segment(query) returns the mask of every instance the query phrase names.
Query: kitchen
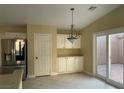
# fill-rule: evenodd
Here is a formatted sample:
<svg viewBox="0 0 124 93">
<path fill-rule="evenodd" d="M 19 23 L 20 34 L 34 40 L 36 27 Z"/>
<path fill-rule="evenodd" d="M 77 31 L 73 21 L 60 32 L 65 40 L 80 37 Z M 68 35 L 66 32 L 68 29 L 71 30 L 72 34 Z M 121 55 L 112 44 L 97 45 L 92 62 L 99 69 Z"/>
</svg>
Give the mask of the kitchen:
<svg viewBox="0 0 124 93">
<path fill-rule="evenodd" d="M 92 34 L 94 34 L 96 28 L 98 31 L 102 28 L 105 29 L 102 25 L 105 19 L 104 25 L 106 26 L 108 22 L 110 27 L 112 23 L 116 23 L 116 25 L 112 24 L 119 27 L 119 22 L 121 26 L 124 23 L 121 21 L 123 18 L 123 12 L 124 6 L 122 5 L 94 5 L 94 3 L 92 7 L 89 3 L 89 5 L 78 5 L 73 5 L 0 5 L 0 11 L 4 11 L 0 22 L 1 23 L 0 28 L 0 78 L 0 82 L 1 88 L 22 88 L 31 89 L 40 88 L 38 89 L 45 88 L 49 89 L 51 88 L 55 89 L 56 88 L 104 88 L 110 88 L 115 89 L 115 87 L 105 81 L 100 80 L 94 77 L 94 73 L 93 52 L 93 42 Z M 120 19 L 118 23 L 108 20 L 112 18 L 116 19 L 116 15 L 118 15 Z M 86 21 L 90 24 L 92 23 L 96 26 L 88 25 L 89 27 L 86 26 Z M 98 26 L 97 19 L 102 23 Z M 75 23 L 78 29 L 75 31 Z M 15 87 L 16 83 L 18 85 Z M 91 26 L 92 29 L 89 29 Z M 13 86 L 9 87 L 8 85 Z M 76 40 L 75 42 L 72 40 Z M 83 28 L 86 27 L 87 29 Z M 9 23 L 8 21 L 9 18 Z"/>
<path fill-rule="evenodd" d="M 22 85 L 20 85 L 22 82 L 23 79 L 24 81 L 27 77 L 27 45 L 26 34 L 22 32 L 11 32 L 7 31 L 7 33 L 5 30 L 5 32 L 1 32 L 0 35 L 0 52 L 1 50 L 0 55 L 1 55 L 0 58 L 0 80 L 1 82 L 0 87 L 3 88 L 22 88 Z M 0 27 L 3 28 L 5 27 Z M 18 31 L 17 28 L 16 30 Z M 12 26 L 11 28 L 13 28 Z M 4 29 L 2 30 L 4 31 Z"/>
</svg>

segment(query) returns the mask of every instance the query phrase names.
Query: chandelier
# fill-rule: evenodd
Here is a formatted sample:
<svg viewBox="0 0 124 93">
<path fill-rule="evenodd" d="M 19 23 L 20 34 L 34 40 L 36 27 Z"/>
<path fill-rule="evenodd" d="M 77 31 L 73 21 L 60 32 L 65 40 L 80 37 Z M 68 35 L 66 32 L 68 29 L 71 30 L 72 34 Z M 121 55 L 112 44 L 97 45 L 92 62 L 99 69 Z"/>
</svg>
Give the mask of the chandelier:
<svg viewBox="0 0 124 93">
<path fill-rule="evenodd" d="M 77 32 L 74 28 L 73 20 L 73 16 L 74 8 L 69 9 L 71 10 L 72 14 L 72 20 L 71 29 L 69 30 L 71 30 L 68 38 L 67 39 L 73 44 L 75 40 L 77 40 L 79 36 Z"/>
</svg>

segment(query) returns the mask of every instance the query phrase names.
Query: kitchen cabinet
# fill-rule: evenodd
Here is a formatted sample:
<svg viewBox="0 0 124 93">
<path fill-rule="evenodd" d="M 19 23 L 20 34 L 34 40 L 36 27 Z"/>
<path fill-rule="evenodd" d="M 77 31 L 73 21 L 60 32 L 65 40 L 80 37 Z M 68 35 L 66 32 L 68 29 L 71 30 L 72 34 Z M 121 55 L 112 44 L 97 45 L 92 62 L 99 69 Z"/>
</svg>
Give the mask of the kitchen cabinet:
<svg viewBox="0 0 124 93">
<path fill-rule="evenodd" d="M 67 72 L 75 72 L 74 64 L 75 65 L 74 63 L 76 62 L 74 61 L 75 59 L 75 57 L 68 57 L 67 64 Z"/>
<path fill-rule="evenodd" d="M 58 66 L 59 70 L 58 68 L 59 72 L 60 73 L 65 73 L 66 72 L 66 68 L 67 58 L 64 58 L 60 57 L 59 59 L 58 57 L 59 66 L 58 64 L 59 68 Z"/>
<path fill-rule="evenodd" d="M 65 48 L 65 35 L 62 34 L 58 34 L 57 37 L 57 48 Z"/>
<path fill-rule="evenodd" d="M 82 63 L 83 57 L 78 57 L 76 58 L 75 59 L 75 70 L 78 71 L 82 71 L 83 69 L 83 61 Z"/>
<path fill-rule="evenodd" d="M 77 41 L 72 44 L 72 48 L 81 48 L 81 36 L 78 36 L 80 37 L 76 40 Z"/>
<path fill-rule="evenodd" d="M 83 57 L 81 56 L 77 56 L 73 57 L 58 57 L 58 66 L 59 64 L 58 72 L 61 73 L 67 73 L 78 72 L 82 72 L 83 70 Z"/>
<path fill-rule="evenodd" d="M 60 49 L 66 48 L 67 49 L 76 49 L 81 48 L 81 35 L 73 44 L 67 39 L 69 35 L 67 34 L 58 34 L 57 37 L 57 48 Z"/>
<path fill-rule="evenodd" d="M 26 39 L 27 38 L 26 33 L 23 33 L 19 32 L 20 33 L 14 32 L 4 32 L 6 33 L 1 33 L 1 37 L 2 35 L 1 39 L 16 39 L 14 38 L 18 39 L 16 38 L 22 39 Z"/>
<path fill-rule="evenodd" d="M 68 35 L 64 35 L 65 37 L 64 36 L 65 40 L 65 43 L 64 41 L 65 45 L 65 48 L 69 48 L 69 49 L 73 47 L 73 44 L 67 39 L 68 37 Z"/>
</svg>

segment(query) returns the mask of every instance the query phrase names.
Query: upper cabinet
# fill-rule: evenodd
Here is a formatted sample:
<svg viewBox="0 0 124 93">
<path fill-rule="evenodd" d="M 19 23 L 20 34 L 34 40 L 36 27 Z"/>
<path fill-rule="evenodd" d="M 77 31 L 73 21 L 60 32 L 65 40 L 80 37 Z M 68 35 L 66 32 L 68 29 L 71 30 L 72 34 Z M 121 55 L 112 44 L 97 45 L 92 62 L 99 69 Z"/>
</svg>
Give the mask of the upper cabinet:
<svg viewBox="0 0 124 93">
<path fill-rule="evenodd" d="M 57 48 L 65 48 L 65 36 L 61 34 L 58 34 L 57 37 Z"/>
<path fill-rule="evenodd" d="M 14 38 L 19 39 L 26 39 L 27 38 L 27 34 L 26 33 L 22 33 L 10 32 L 4 32 L 6 33 L 1 33 L 1 38 L 8 39 L 16 39 Z"/>
<path fill-rule="evenodd" d="M 67 39 L 68 37 L 68 35 L 64 35 L 65 37 L 64 36 L 65 42 L 64 41 L 65 45 L 65 48 L 72 48 L 73 44 Z"/>
<path fill-rule="evenodd" d="M 75 48 L 81 48 L 81 35 L 77 40 L 77 41 L 73 43 L 72 47 Z"/>
<path fill-rule="evenodd" d="M 81 48 L 81 36 L 72 44 L 73 43 L 69 42 L 67 38 L 69 36 L 66 34 L 58 34 L 57 37 L 57 48 L 60 49 L 66 48 L 67 49 L 74 49 Z"/>
</svg>

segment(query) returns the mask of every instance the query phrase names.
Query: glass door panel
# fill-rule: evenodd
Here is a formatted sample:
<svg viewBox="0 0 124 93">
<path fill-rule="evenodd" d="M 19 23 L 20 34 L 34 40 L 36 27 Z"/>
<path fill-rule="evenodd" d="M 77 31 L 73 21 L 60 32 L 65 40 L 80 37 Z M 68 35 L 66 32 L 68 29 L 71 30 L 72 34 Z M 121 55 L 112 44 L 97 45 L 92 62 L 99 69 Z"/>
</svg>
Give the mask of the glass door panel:
<svg viewBox="0 0 124 93">
<path fill-rule="evenodd" d="M 96 39 L 96 53 L 97 57 L 96 55 L 97 65 L 97 74 L 101 76 L 106 77 L 107 65 L 107 61 L 106 48 L 107 50 L 106 44 L 107 42 L 106 37 L 107 39 L 106 35 L 102 35 L 104 36 L 97 36 Z"/>
<path fill-rule="evenodd" d="M 110 73 L 109 71 L 110 75 L 109 73 L 109 79 L 110 79 L 119 83 L 122 83 L 123 85 L 123 81 L 124 77 L 123 78 L 124 74 L 124 33 L 119 33 L 115 34 L 110 34 L 109 37 L 109 67 Z"/>
</svg>

